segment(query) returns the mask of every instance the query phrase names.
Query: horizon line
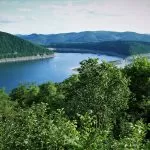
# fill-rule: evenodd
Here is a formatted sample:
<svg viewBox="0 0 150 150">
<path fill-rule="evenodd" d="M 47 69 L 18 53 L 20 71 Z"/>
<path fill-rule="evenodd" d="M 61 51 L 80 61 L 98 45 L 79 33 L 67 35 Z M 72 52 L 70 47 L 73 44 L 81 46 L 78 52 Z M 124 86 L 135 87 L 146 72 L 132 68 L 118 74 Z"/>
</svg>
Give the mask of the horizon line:
<svg viewBox="0 0 150 150">
<path fill-rule="evenodd" d="M 140 32 L 128 30 L 121 31 L 111 30 L 84 30 L 80 31 L 76 31 L 64 32 L 50 33 L 39 33 L 35 32 L 29 33 L 15 33 L 5 32 L 8 33 L 15 35 L 30 35 L 34 34 L 41 35 L 54 35 L 63 34 L 76 33 L 91 32 L 112 32 L 125 33 L 129 32 L 129 33 L 144 34 L 150 35 L 150 33 Z M 4 32 L 6 31 L 2 31 L 0 32 Z"/>
</svg>

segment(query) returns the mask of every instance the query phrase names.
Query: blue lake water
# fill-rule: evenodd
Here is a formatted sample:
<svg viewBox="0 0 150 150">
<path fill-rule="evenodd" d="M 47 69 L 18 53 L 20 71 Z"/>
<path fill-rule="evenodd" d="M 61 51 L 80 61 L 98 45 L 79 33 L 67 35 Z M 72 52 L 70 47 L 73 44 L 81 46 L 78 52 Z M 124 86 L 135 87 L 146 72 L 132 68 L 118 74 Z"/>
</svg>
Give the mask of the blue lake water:
<svg viewBox="0 0 150 150">
<path fill-rule="evenodd" d="M 71 53 L 56 53 L 54 58 L 51 58 L 42 60 L 26 61 L 22 62 L 4 63 L 0 64 L 0 88 L 4 87 L 7 92 L 16 87 L 20 84 L 22 83 L 26 83 L 30 82 L 40 84 L 48 81 L 59 82 L 63 81 L 65 79 L 74 73 L 75 72 L 71 69 L 79 66 L 79 62 L 85 59 L 92 58 L 99 58 L 100 60 L 111 61 L 120 59 L 120 58 L 112 56 L 102 55 L 91 54 Z"/>
</svg>

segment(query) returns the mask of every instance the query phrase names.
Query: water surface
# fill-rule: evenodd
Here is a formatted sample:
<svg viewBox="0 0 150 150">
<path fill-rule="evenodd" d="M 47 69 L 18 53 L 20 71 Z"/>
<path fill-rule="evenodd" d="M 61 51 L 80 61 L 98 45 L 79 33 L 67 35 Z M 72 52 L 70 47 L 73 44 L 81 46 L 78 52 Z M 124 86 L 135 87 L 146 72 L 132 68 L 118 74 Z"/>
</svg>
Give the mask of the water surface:
<svg viewBox="0 0 150 150">
<path fill-rule="evenodd" d="M 52 58 L 41 60 L 28 61 L 20 62 L 6 63 L 0 64 L 0 88 L 4 87 L 8 93 L 11 89 L 12 89 L 18 86 L 18 84 L 31 82 L 34 83 L 40 84 L 48 81 L 59 82 L 63 81 L 65 79 L 74 73 L 75 72 L 71 69 L 79 66 L 79 62 L 85 59 L 90 58 L 99 58 L 100 60 L 111 61 L 121 59 L 113 56 L 101 55 L 91 54 L 71 53 L 56 53 L 54 58 Z"/>
</svg>

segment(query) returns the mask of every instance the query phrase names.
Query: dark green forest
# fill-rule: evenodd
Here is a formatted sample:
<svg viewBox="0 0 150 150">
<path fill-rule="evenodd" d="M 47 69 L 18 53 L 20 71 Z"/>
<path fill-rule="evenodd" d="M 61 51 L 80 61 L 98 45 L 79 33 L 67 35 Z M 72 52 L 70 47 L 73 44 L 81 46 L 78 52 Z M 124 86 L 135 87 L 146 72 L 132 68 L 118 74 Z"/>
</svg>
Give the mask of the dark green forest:
<svg viewBox="0 0 150 150">
<path fill-rule="evenodd" d="M 24 40 L 10 34 L 4 32 L 0 32 L 0 59 L 5 58 L 13 58 L 18 57 L 31 56 L 44 55 L 44 54 L 48 55 L 52 53 L 51 51 L 47 49 L 40 46 L 36 45 Z"/>
<path fill-rule="evenodd" d="M 79 43 L 54 43 L 47 46 L 46 47 L 56 48 L 60 48 L 61 49 L 56 49 L 57 52 L 75 52 L 80 53 L 78 52 L 85 53 L 89 52 L 92 53 L 101 53 L 113 55 L 118 55 L 123 57 L 127 57 L 128 56 L 141 54 L 150 53 L 150 43 L 148 42 L 124 41 L 108 41 L 104 42 L 97 42 Z M 69 48 L 67 49 L 62 49 L 64 48 Z M 76 50 L 71 50 L 74 49 Z"/>
<path fill-rule="evenodd" d="M 149 150 L 150 148 L 150 61 L 146 58 L 136 58 L 133 63 L 128 65 L 123 69 L 119 68 L 112 64 L 104 62 L 100 64 L 98 63 L 98 59 L 90 59 L 82 61 L 77 74 L 71 76 L 61 83 L 54 83 L 50 82 L 39 85 L 31 84 L 21 85 L 14 89 L 7 95 L 3 89 L 0 90 L 0 149 L 3 150 Z"/>
</svg>

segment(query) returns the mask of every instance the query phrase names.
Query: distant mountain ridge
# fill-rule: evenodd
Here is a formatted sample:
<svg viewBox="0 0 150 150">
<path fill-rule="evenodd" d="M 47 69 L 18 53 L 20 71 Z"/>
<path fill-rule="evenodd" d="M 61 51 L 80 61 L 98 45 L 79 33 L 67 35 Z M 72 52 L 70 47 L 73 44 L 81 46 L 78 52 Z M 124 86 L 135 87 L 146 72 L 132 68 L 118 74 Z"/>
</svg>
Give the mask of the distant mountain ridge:
<svg viewBox="0 0 150 150">
<path fill-rule="evenodd" d="M 0 30 L 0 59 L 11 58 L 23 57 L 30 56 L 39 56 L 37 57 L 51 55 L 53 52 L 45 48 L 38 45 L 36 45 L 28 41 L 22 39 L 18 37 L 8 33 L 2 32 Z"/>
<path fill-rule="evenodd" d="M 48 45 L 52 43 L 80 43 L 93 42 L 97 42 L 114 41 L 135 41 L 150 42 L 150 34 L 141 34 L 134 32 L 122 32 L 104 31 L 86 31 L 77 33 L 73 32 L 69 33 L 51 34 L 46 34 L 48 35 L 40 34 L 20 35 L 16 35 L 21 38 L 32 42 L 33 43 L 39 44 L 42 45 Z"/>
</svg>

